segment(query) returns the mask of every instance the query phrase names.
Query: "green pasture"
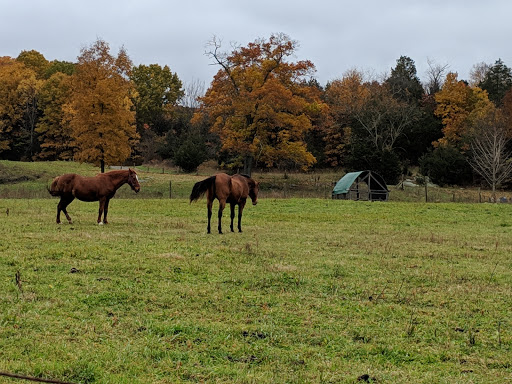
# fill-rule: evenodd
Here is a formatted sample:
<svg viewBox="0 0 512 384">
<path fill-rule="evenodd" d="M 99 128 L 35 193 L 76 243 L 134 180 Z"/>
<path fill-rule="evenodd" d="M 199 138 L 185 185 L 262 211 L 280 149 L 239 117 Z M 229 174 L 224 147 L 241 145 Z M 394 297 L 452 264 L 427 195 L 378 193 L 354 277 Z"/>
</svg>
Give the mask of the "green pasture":
<svg viewBox="0 0 512 384">
<path fill-rule="evenodd" d="M 206 234 L 206 208 L 204 199 L 190 205 L 186 198 L 150 198 L 127 190 L 126 197 L 112 200 L 109 213 L 110 225 L 96 225 L 97 204 L 75 201 L 68 207 L 75 224 L 55 224 L 57 199 L 0 199 L 0 371 L 77 383 L 178 383 L 182 382 L 237 383 L 503 383 L 512 381 L 512 206 L 505 204 L 410 203 L 400 202 L 374 203 L 311 198 L 276 199 L 268 195 L 244 210 L 243 233 Z M 183 191 L 202 175 L 183 177 Z M 14 383 L 18 381 L 0 376 L 0 383 Z M 223 228 L 228 229 L 228 215 L 225 211 Z M 178 174 L 171 178 L 179 186 Z"/>
</svg>

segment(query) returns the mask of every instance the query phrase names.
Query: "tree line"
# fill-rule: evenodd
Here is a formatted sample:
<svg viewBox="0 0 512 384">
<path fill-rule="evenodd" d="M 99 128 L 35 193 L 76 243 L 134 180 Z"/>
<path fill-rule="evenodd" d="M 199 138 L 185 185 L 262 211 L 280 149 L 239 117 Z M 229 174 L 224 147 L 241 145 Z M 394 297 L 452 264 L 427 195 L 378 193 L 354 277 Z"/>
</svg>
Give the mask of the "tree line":
<svg viewBox="0 0 512 384">
<path fill-rule="evenodd" d="M 205 53 L 219 69 L 207 88 L 198 82 L 184 86 L 178 75 L 167 66 L 156 64 L 134 66 L 123 47 L 115 56 L 106 42 L 100 39 L 80 52 L 76 62 L 49 61 L 38 51 L 22 51 L 17 58 L 0 57 L 0 158 L 15 160 L 47 160 L 70 159 L 98 164 L 104 170 L 105 164 L 142 163 L 157 159 L 169 159 L 185 171 L 194 171 L 204 160 L 215 159 L 220 167 L 250 174 L 253 167 L 309 170 L 316 167 L 341 167 L 347 171 L 370 169 L 379 173 L 392 185 L 414 165 L 435 183 L 460 185 L 487 182 L 493 189 L 509 181 L 512 130 L 512 72 L 499 58 L 494 64 L 477 63 L 473 67 L 469 79 L 460 79 L 448 66 L 429 61 L 426 81 L 420 82 L 413 59 L 402 55 L 388 74 L 378 79 L 355 68 L 322 86 L 315 78 L 315 65 L 309 60 L 293 61 L 299 44 L 284 34 L 273 34 L 267 39 L 258 39 L 246 46 L 231 45 L 227 51 L 216 36 L 209 42 Z"/>
</svg>

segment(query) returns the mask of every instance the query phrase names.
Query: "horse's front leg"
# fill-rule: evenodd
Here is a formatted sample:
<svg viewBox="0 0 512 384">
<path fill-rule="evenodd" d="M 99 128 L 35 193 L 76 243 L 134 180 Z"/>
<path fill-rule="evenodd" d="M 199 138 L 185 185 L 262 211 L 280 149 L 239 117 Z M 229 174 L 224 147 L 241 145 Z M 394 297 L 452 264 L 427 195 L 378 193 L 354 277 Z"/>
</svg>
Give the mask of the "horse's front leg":
<svg viewBox="0 0 512 384">
<path fill-rule="evenodd" d="M 240 233 L 242 232 L 241 223 L 243 210 L 245 206 L 246 201 L 244 200 L 240 202 L 238 212 L 238 229 Z"/>
<path fill-rule="evenodd" d="M 57 216 L 56 220 L 57 224 L 61 223 L 60 219 L 60 215 L 61 211 L 64 213 L 70 225 L 71 223 L 72 225 L 72 220 L 67 211 L 67 207 L 74 199 L 74 197 L 70 198 L 61 197 L 61 198 L 58 204 L 57 211 Z"/>
<path fill-rule="evenodd" d="M 105 202 L 104 209 L 104 217 L 103 222 L 104 224 L 108 224 L 107 218 L 109 203 L 110 199 L 107 198 Z"/>
<path fill-rule="evenodd" d="M 57 211 L 56 222 L 57 224 L 61 224 L 60 215 L 62 208 L 62 197 L 57 206 Z"/>
<path fill-rule="evenodd" d="M 230 211 L 231 209 L 230 216 L 231 221 L 230 224 L 230 228 L 231 232 L 234 232 L 233 224 L 235 215 L 235 203 L 230 203 Z"/>
<path fill-rule="evenodd" d="M 104 211 L 106 200 L 106 198 L 103 198 L 99 200 L 99 210 L 97 222 L 99 225 L 103 225 L 104 224 L 101 220 L 102 215 Z"/>
<path fill-rule="evenodd" d="M 221 225 L 223 211 L 227 202 L 219 200 L 218 220 L 218 221 L 218 230 L 219 234 L 222 234 L 222 223 Z"/>
</svg>

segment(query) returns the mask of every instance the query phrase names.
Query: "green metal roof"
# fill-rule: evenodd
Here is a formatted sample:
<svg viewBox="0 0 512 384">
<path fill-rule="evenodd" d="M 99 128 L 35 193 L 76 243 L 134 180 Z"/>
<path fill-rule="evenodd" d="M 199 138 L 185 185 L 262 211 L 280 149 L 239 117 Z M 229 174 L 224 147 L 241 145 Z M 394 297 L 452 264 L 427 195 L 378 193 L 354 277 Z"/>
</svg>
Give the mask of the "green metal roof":
<svg viewBox="0 0 512 384">
<path fill-rule="evenodd" d="M 349 192 L 353 183 L 359 178 L 359 181 L 366 183 L 371 193 L 389 192 L 384 179 L 381 176 L 374 172 L 369 170 L 365 170 L 363 171 L 351 172 L 346 174 L 338 181 L 333 190 L 332 194 L 334 195 L 345 194 Z"/>
<path fill-rule="evenodd" d="M 351 172 L 344 175 L 337 183 L 334 188 L 332 193 L 336 195 L 337 194 L 341 194 L 348 193 L 349 190 L 351 186 L 354 182 L 364 171 L 361 171 L 357 172 Z"/>
</svg>

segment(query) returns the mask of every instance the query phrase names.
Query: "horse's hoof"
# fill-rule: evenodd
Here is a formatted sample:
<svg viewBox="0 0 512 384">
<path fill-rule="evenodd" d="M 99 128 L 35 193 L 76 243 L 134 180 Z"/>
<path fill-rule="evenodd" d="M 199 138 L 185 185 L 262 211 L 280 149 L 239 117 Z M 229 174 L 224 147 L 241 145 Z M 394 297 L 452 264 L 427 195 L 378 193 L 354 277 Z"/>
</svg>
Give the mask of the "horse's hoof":
<svg viewBox="0 0 512 384">
<path fill-rule="evenodd" d="M 103 222 L 99 222 L 98 225 L 103 225 L 104 223 Z"/>
</svg>

